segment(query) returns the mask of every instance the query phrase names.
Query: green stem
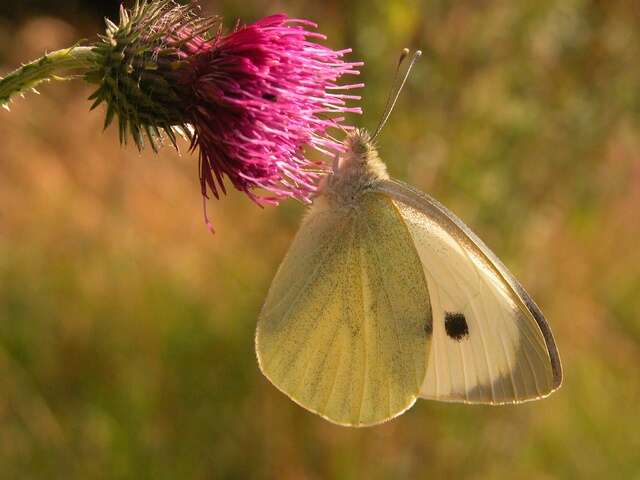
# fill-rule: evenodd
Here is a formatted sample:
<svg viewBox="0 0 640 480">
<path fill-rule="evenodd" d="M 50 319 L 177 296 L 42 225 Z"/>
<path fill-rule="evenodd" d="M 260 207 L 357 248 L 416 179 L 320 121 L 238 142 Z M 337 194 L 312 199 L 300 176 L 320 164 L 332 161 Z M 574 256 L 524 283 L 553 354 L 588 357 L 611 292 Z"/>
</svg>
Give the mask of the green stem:
<svg viewBox="0 0 640 480">
<path fill-rule="evenodd" d="M 85 73 L 92 66 L 95 55 L 92 47 L 72 47 L 67 49 L 57 50 L 23 66 L 0 79 L 0 106 L 6 106 L 13 96 L 34 88 L 41 82 L 54 79 L 62 79 L 61 74 L 76 73 Z"/>
</svg>

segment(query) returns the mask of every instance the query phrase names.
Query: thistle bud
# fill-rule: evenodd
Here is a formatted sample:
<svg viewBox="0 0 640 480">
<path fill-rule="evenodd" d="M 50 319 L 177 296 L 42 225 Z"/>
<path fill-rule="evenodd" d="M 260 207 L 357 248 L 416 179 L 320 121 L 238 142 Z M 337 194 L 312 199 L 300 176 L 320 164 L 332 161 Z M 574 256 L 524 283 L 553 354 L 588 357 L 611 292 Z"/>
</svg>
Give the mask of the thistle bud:
<svg viewBox="0 0 640 480">
<path fill-rule="evenodd" d="M 169 0 L 149 2 L 139 2 L 129 11 L 121 6 L 119 23 L 106 20 L 106 31 L 93 46 L 94 60 L 92 67 L 84 76 L 87 81 L 99 86 L 90 98 L 94 101 L 92 109 L 105 102 L 106 106 L 105 129 L 117 116 L 120 141 L 125 144 L 129 134 L 141 150 L 146 136 L 154 151 L 163 132 L 176 144 L 176 133 L 189 133 L 186 99 L 188 92 L 178 81 L 180 77 L 179 71 L 187 65 L 189 58 L 196 46 L 206 42 L 206 36 L 217 29 L 219 18 L 202 18 L 197 15 L 193 5 L 180 6 Z"/>
</svg>

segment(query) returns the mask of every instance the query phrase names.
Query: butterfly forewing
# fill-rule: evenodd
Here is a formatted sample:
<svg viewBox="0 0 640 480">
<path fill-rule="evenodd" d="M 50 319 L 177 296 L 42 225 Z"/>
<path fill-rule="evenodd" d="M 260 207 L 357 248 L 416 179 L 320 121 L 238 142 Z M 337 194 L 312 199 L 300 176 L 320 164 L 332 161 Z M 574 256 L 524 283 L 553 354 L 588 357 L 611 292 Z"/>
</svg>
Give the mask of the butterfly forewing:
<svg viewBox="0 0 640 480">
<path fill-rule="evenodd" d="M 510 403 L 539 398 L 548 394 L 559 386 L 561 381 L 561 367 L 551 332 L 539 309 L 509 272 L 479 239 L 457 218 L 437 202 L 426 195 L 397 181 L 382 181 L 377 189 L 392 197 L 409 230 L 420 258 L 429 289 L 433 321 L 433 342 L 429 353 L 427 372 L 420 393 L 423 398 L 474 403 Z"/>
<path fill-rule="evenodd" d="M 415 402 L 425 377 L 430 342 L 431 312 L 426 281 L 419 257 L 406 225 L 390 198 L 374 193 L 364 195 L 355 208 L 330 210 L 315 206 L 304 222 L 274 279 L 258 323 L 256 346 L 260 366 L 264 374 L 280 389 L 304 407 L 338 424 L 358 426 L 380 423 L 402 413 Z"/>
</svg>

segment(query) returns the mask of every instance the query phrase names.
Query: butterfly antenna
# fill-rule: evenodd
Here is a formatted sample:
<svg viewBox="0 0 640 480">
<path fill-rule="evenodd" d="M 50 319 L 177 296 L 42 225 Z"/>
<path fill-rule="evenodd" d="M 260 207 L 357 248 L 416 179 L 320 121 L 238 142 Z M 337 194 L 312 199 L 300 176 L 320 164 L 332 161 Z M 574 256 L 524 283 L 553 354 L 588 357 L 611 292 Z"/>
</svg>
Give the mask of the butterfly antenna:
<svg viewBox="0 0 640 480">
<path fill-rule="evenodd" d="M 421 50 L 416 50 L 412 56 L 411 60 L 401 80 L 399 80 L 400 68 L 409 54 L 409 49 L 404 48 L 399 57 L 393 82 L 387 100 L 382 117 L 374 133 L 371 138 L 372 141 L 376 139 L 387 122 L 412 69 L 417 60 L 422 54 Z"/>
<path fill-rule="evenodd" d="M 388 96 L 383 110 L 383 114 L 381 119 L 374 133 L 374 137 L 379 134 L 382 127 L 384 117 L 388 116 L 387 113 L 390 105 L 392 101 L 393 93 L 398 82 L 399 72 L 400 74 L 400 69 L 410 52 L 408 48 L 404 48 L 399 55 L 395 70 L 394 76 Z"/>
</svg>

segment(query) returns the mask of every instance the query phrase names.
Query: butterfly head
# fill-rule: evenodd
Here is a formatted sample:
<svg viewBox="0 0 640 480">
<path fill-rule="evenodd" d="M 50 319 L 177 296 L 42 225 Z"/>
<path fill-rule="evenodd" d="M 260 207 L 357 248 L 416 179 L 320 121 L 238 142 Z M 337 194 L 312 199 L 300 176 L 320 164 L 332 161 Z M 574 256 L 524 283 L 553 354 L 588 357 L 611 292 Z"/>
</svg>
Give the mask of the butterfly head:
<svg viewBox="0 0 640 480">
<path fill-rule="evenodd" d="M 348 133 L 344 143 L 344 151 L 334 163 L 333 173 L 327 177 L 322 189 L 322 195 L 334 207 L 344 206 L 348 207 L 357 203 L 363 193 L 370 189 L 376 181 L 389 178 L 386 167 L 380 158 L 369 133 L 363 129 L 355 129 Z"/>
<path fill-rule="evenodd" d="M 347 176 L 351 177 L 355 176 L 359 177 L 375 179 L 389 179 L 385 165 L 380 158 L 374 141 L 367 130 L 357 128 L 348 133 L 344 141 L 344 146 L 345 150 L 337 162 L 337 168 L 334 169 L 334 177 L 338 178 Z"/>
<path fill-rule="evenodd" d="M 346 150 L 346 156 L 366 156 L 367 154 L 375 149 L 371 136 L 368 131 L 364 129 L 356 128 L 348 133 L 344 141 L 344 146 Z"/>
</svg>

